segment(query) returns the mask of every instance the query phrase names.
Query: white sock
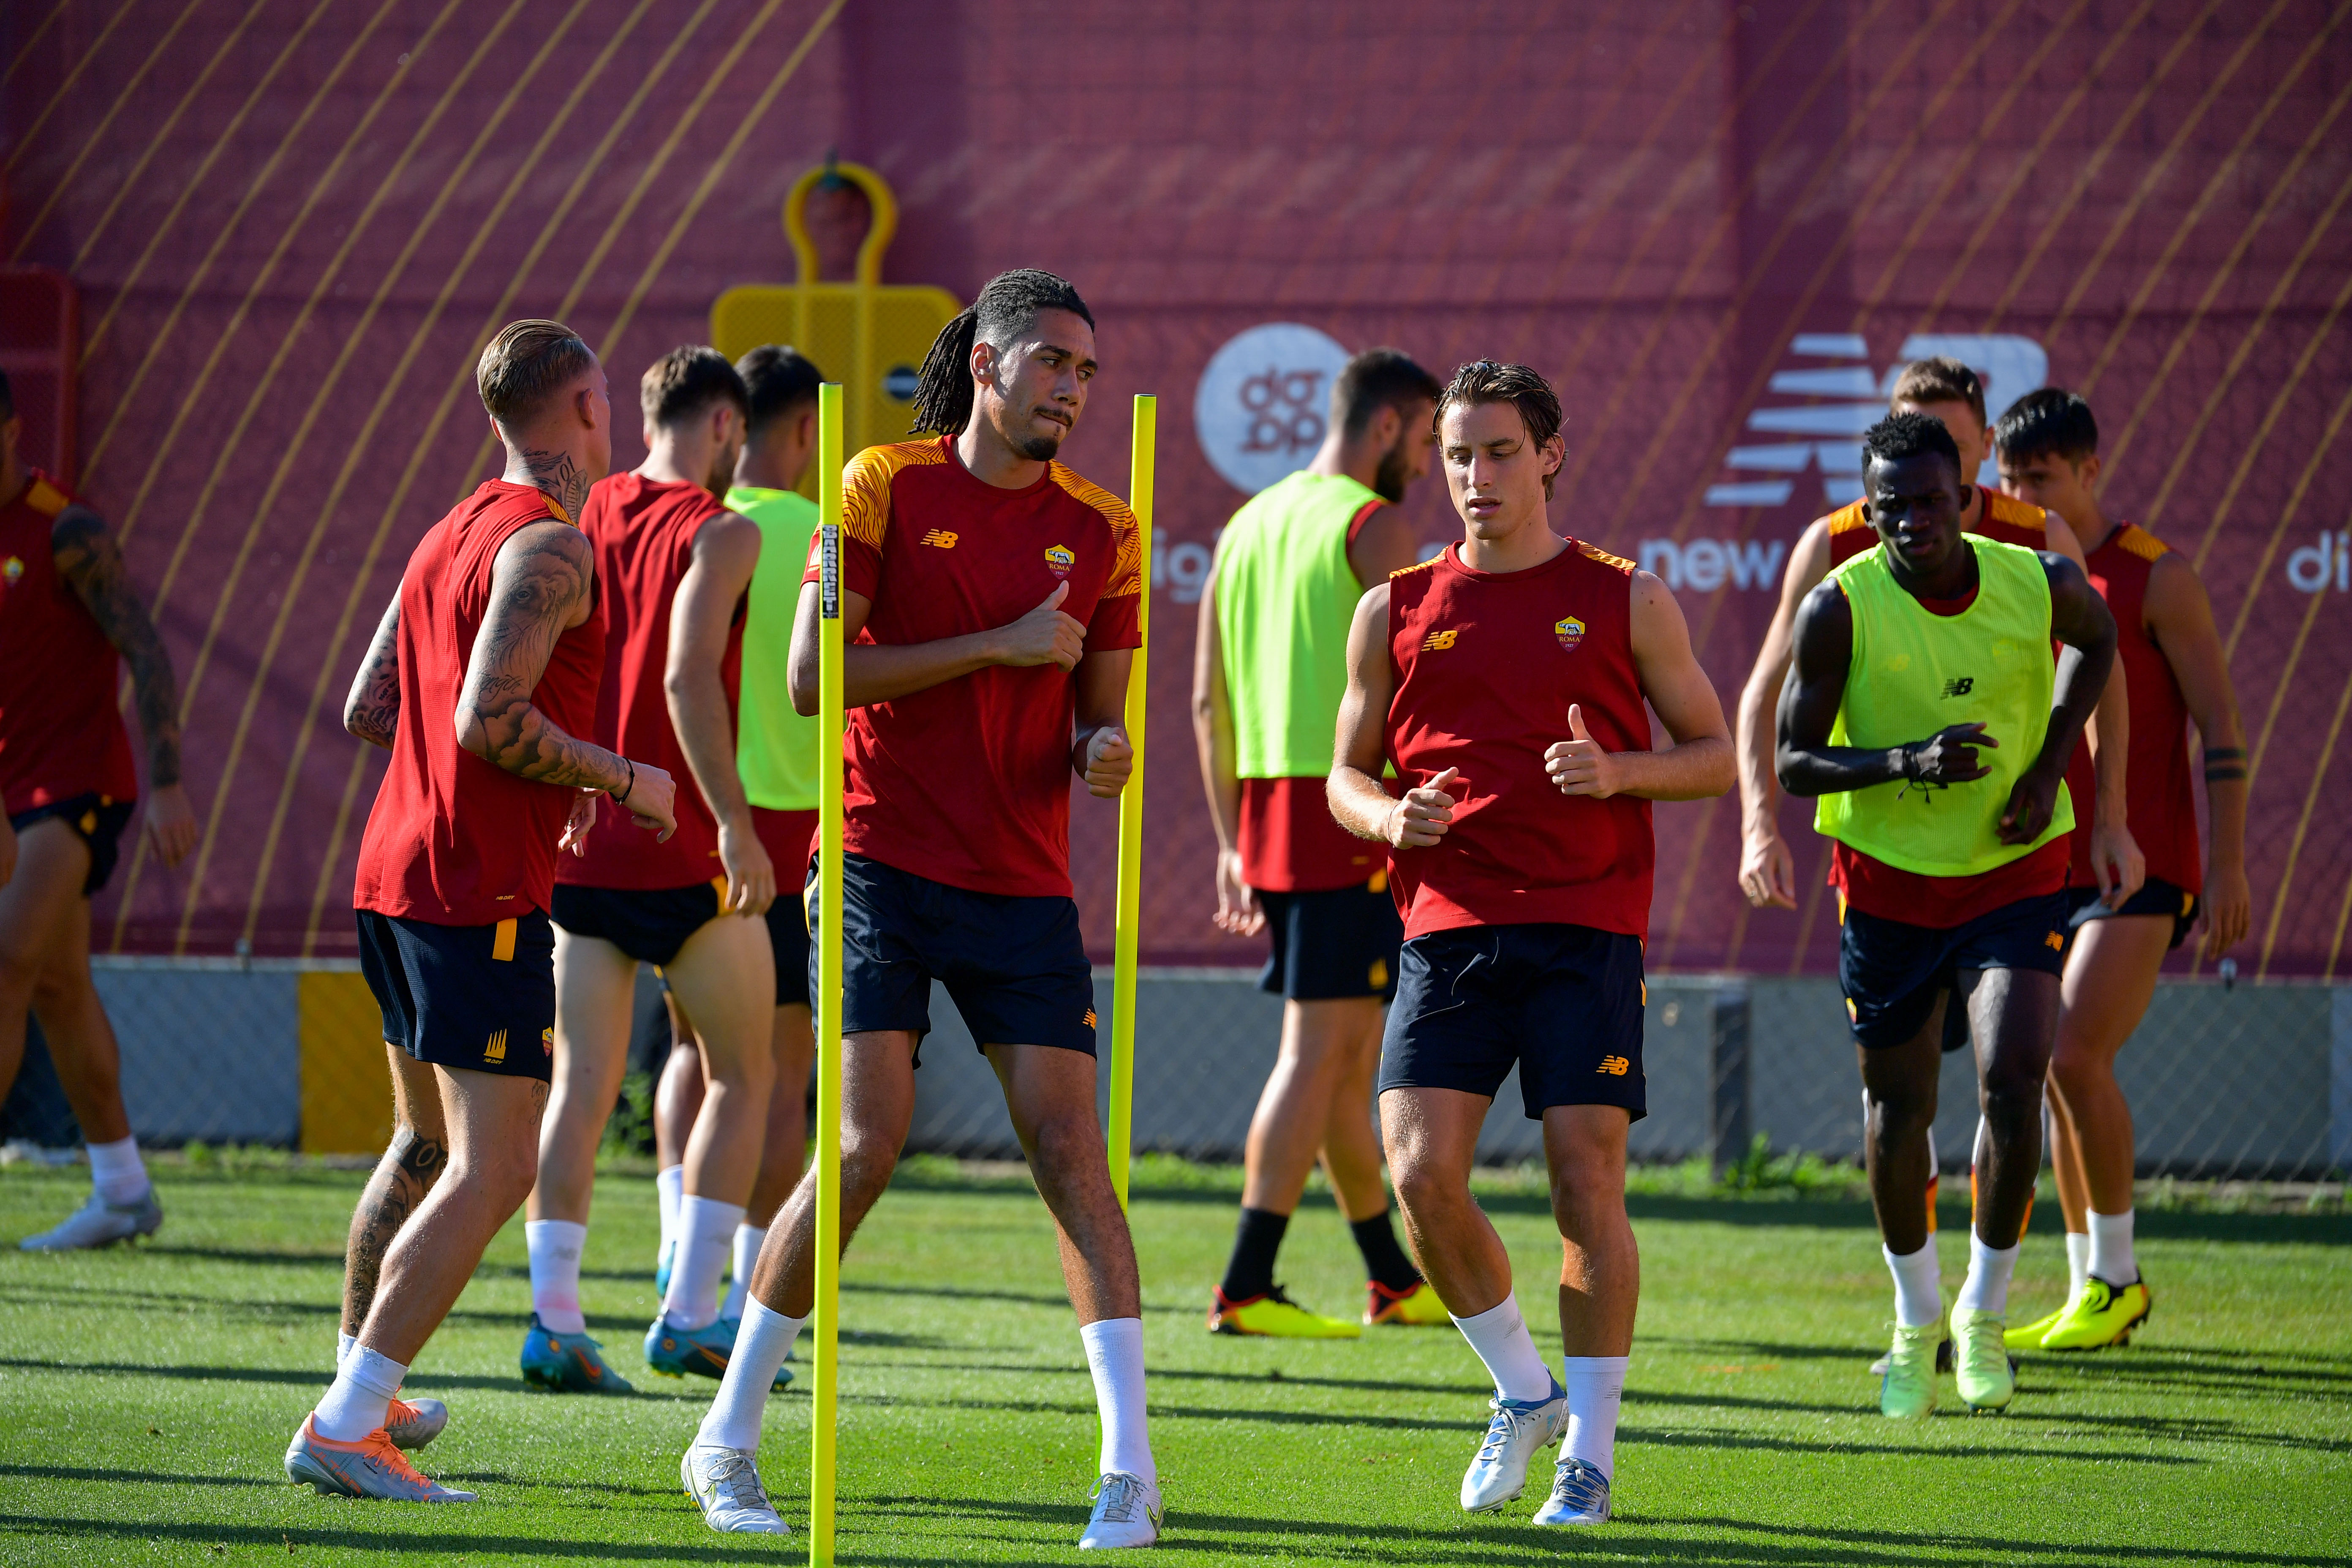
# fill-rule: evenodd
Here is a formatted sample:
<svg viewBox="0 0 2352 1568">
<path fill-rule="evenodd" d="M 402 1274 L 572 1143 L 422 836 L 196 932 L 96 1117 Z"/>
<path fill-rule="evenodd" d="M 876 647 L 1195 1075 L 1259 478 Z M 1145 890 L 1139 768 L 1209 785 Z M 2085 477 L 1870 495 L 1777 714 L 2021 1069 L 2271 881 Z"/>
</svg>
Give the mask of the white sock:
<svg viewBox="0 0 2352 1568">
<path fill-rule="evenodd" d="M 87 1150 L 95 1190 L 106 1203 L 117 1205 L 133 1204 L 147 1193 L 150 1184 L 134 1136 L 106 1143 L 89 1143 Z"/>
<path fill-rule="evenodd" d="M 1501 1398 L 1516 1400 L 1544 1400 L 1551 1394 L 1552 1380 L 1546 1363 L 1535 1348 L 1513 1291 L 1497 1306 L 1470 1317 L 1454 1316 L 1453 1320 L 1487 1370 Z"/>
<path fill-rule="evenodd" d="M 1141 1319 L 1120 1317 L 1082 1325 L 1080 1332 L 1097 1394 L 1101 1431 L 1098 1473 L 1122 1472 L 1136 1475 L 1148 1483 L 1156 1484 L 1157 1470 L 1149 1442 Z"/>
<path fill-rule="evenodd" d="M 666 1167 L 657 1172 L 656 1179 L 660 1227 L 660 1246 L 666 1252 L 677 1237 L 678 1216 L 683 1198 L 683 1165 L 678 1164 Z"/>
<path fill-rule="evenodd" d="M 663 1303 L 665 1319 L 673 1326 L 689 1332 L 708 1326 L 719 1317 L 719 1285 L 735 1235 L 746 1214 L 743 1206 L 688 1194 L 682 1198 L 676 1251 L 668 1289 Z"/>
<path fill-rule="evenodd" d="M 2119 1289 L 2139 1279 L 2133 1241 L 2135 1211 L 2128 1208 L 2119 1215 L 2104 1215 L 2094 1211 L 2089 1213 L 2088 1272 Z"/>
<path fill-rule="evenodd" d="M 586 1228 L 584 1224 L 559 1220 L 527 1221 L 525 1228 L 533 1310 L 546 1329 L 559 1334 L 583 1334 L 586 1329 L 578 1289 Z"/>
<path fill-rule="evenodd" d="M 1601 1470 L 1605 1478 L 1613 1480 L 1613 1446 L 1629 1357 L 1564 1357 L 1562 1383 L 1567 1394 L 1569 1422 L 1561 1457 L 1583 1459 Z"/>
<path fill-rule="evenodd" d="M 2000 1314 L 2006 1311 L 2008 1290 L 2021 1245 L 2000 1248 L 1990 1247 L 1970 1230 L 1970 1263 L 1963 1283 L 1954 1300 L 1954 1310 L 1971 1310 Z"/>
<path fill-rule="evenodd" d="M 1942 1307 L 1936 1236 L 1931 1233 L 1923 1247 L 1908 1255 L 1896 1255 L 1882 1244 L 1882 1252 L 1895 1281 L 1896 1321 L 1903 1327 L 1918 1327 L 1936 1322 L 1942 1317 Z"/>
<path fill-rule="evenodd" d="M 752 1226 L 747 1223 L 739 1226 L 734 1236 L 730 1268 L 731 1275 L 729 1289 L 719 1314 L 723 1318 L 742 1319 L 748 1300 L 749 1282 L 767 1234 L 766 1227 Z"/>
<path fill-rule="evenodd" d="M 336 1362 L 336 1365 L 339 1371 L 343 1361 L 348 1358 L 353 1346 L 357 1343 L 355 1336 L 339 1331 L 338 1338 L 339 1342 Z"/>
<path fill-rule="evenodd" d="M 357 1442 L 384 1425 L 390 1402 L 396 1394 L 409 1368 L 361 1345 L 345 1358 L 331 1388 L 316 1407 L 312 1418 L 313 1430 L 320 1436 L 338 1442 Z"/>
<path fill-rule="evenodd" d="M 747 1301 L 740 1331 L 717 1394 L 699 1428 L 695 1444 L 755 1452 L 758 1447 L 766 1401 L 774 1379 L 807 1319 L 782 1315 L 754 1300 Z"/>
<path fill-rule="evenodd" d="M 2089 1265 L 2092 1245 L 2089 1234 L 2069 1231 L 2063 1236 L 2069 1270 L 2068 1300 L 2082 1292 L 2090 1269 Z"/>
</svg>

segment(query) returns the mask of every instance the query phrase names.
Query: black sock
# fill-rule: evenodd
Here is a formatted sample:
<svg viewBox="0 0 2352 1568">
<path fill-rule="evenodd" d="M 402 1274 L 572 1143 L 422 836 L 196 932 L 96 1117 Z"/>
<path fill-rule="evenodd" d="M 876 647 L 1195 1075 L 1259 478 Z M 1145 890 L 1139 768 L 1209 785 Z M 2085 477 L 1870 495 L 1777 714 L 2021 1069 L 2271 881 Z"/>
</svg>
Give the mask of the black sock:
<svg viewBox="0 0 2352 1568">
<path fill-rule="evenodd" d="M 1273 1273 L 1276 1258 L 1291 1216 L 1245 1206 L 1241 1210 L 1234 1245 L 1221 1288 L 1227 1301 L 1237 1303 L 1265 1295 L 1274 1287 Z"/>
<path fill-rule="evenodd" d="M 1386 1208 L 1379 1215 L 1364 1220 L 1350 1222 L 1350 1229 L 1365 1262 L 1368 1277 L 1393 1292 L 1403 1293 L 1421 1282 L 1422 1277 L 1398 1244 L 1391 1222 L 1391 1211 Z"/>
</svg>

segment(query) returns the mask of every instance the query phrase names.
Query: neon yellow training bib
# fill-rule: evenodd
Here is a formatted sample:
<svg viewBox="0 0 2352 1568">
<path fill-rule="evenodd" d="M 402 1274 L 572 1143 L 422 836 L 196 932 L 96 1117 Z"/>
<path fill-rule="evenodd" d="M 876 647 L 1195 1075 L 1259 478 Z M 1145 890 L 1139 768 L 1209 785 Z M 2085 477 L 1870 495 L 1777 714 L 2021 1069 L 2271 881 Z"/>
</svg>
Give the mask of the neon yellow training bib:
<svg viewBox="0 0 2352 1568">
<path fill-rule="evenodd" d="M 752 521 L 761 531 L 761 547 L 749 591 L 743 637 L 737 764 L 749 802 L 771 810 L 808 810 L 816 808 L 819 721 L 800 716 L 792 706 L 786 672 L 791 630 L 811 541 L 820 521 L 818 505 L 794 492 L 737 485 L 726 496 L 727 508 Z"/>
</svg>

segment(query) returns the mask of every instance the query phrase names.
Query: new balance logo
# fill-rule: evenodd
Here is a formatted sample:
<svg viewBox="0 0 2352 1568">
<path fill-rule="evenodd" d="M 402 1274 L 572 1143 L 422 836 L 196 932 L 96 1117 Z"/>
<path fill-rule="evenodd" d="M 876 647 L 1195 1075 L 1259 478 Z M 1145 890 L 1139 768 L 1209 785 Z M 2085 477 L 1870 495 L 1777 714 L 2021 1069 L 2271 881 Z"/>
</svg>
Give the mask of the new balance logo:
<svg viewBox="0 0 2352 1568">
<path fill-rule="evenodd" d="M 1088 1007 L 1084 1017 L 1085 1026 L 1090 1029 L 1096 1028 L 1097 1025 L 1097 1015 L 1094 1009 Z"/>
<path fill-rule="evenodd" d="M 1602 1058 L 1596 1071 L 1615 1076 L 1626 1076 L 1630 1067 L 1630 1061 L 1626 1057 L 1612 1055 Z"/>
<path fill-rule="evenodd" d="M 2062 935 L 2056 931 L 2052 931 L 2045 936 L 2045 945 L 2055 951 L 2063 951 L 2064 944 Z"/>
<path fill-rule="evenodd" d="M 943 549 L 954 549 L 959 542 L 960 535 L 953 531 L 935 529 L 929 531 L 921 537 L 920 543 Z"/>
<path fill-rule="evenodd" d="M 1448 649 L 1454 646 L 1458 632 L 1454 629 L 1433 630 L 1424 638 L 1422 647 L 1424 651 Z"/>
<path fill-rule="evenodd" d="M 491 1034 L 484 1048 L 483 1058 L 486 1063 L 502 1063 L 506 1056 L 508 1030 L 501 1029 Z"/>
<path fill-rule="evenodd" d="M 1955 677 L 1947 679 L 1941 689 L 1941 695 L 1946 699 L 1968 695 L 1973 690 L 1973 677 Z"/>
</svg>

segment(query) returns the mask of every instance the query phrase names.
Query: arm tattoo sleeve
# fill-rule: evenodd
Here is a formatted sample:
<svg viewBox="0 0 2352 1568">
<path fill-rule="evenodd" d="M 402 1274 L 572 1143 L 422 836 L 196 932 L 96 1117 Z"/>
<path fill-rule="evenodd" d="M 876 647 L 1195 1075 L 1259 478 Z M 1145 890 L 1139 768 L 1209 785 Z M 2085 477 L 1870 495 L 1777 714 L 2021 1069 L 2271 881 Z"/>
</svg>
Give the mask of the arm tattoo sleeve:
<svg viewBox="0 0 2352 1568">
<path fill-rule="evenodd" d="M 120 548 L 98 515 L 77 504 L 60 512 L 52 527 L 52 547 L 57 565 L 130 668 L 141 727 L 149 747 L 150 784 L 158 787 L 177 784 L 181 778 L 181 742 L 176 682 L 169 657 L 146 608 L 130 584 Z"/>
<path fill-rule="evenodd" d="M 396 635 L 391 635 L 396 626 L 397 600 L 365 653 L 346 703 L 344 724 L 348 732 L 369 742 L 390 750 L 394 741 L 400 707 L 400 689 Z"/>
<path fill-rule="evenodd" d="M 472 658 L 458 704 L 467 722 L 463 739 L 468 748 L 509 773 L 538 782 L 573 787 L 605 787 L 616 783 L 611 752 L 566 734 L 539 710 L 530 698 L 572 613 L 591 589 L 587 545 L 574 531 L 551 530 L 545 537 L 525 545 L 512 563 L 500 566 L 492 588 L 492 601 Z"/>
</svg>

